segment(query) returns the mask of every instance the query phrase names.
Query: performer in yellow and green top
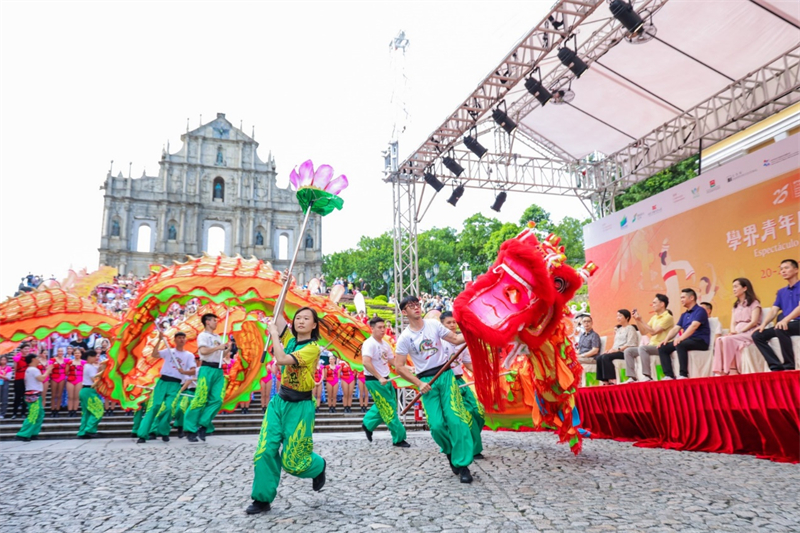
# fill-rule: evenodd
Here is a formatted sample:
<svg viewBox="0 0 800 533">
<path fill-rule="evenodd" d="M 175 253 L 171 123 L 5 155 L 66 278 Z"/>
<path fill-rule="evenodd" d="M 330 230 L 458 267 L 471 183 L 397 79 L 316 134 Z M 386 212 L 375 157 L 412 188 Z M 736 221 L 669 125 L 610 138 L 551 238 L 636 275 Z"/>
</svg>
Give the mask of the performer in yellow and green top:
<svg viewBox="0 0 800 533">
<path fill-rule="evenodd" d="M 314 491 L 320 491 L 325 483 L 326 461 L 313 452 L 312 432 L 314 427 L 316 403 L 312 395 L 315 384 L 314 376 L 319 360 L 321 349 L 317 343 L 319 336 L 319 318 L 313 309 L 305 307 L 296 312 L 290 328 L 283 317 L 282 305 L 274 311 L 274 319 L 267 328 L 273 341 L 274 360 L 283 367 L 279 394 L 271 401 L 263 422 L 254 461 L 255 472 L 252 493 L 253 503 L 245 510 L 249 515 L 268 511 L 276 495 L 282 468 L 288 473 L 297 477 L 313 479 L 312 486 Z"/>
</svg>

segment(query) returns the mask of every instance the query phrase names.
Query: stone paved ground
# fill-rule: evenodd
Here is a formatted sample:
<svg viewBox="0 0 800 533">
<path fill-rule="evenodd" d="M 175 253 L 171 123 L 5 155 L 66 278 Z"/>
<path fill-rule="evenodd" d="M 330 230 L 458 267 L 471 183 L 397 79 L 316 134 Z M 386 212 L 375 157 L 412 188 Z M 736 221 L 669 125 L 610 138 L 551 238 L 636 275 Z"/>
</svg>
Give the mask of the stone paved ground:
<svg viewBox="0 0 800 533">
<path fill-rule="evenodd" d="M 748 457 L 638 448 L 612 441 L 589 441 L 577 459 L 550 434 L 485 433 L 486 459 L 473 465 L 474 484 L 461 485 L 426 433 L 410 433 L 411 450 L 391 448 L 387 433 L 377 433 L 371 445 L 359 434 L 315 434 L 316 450 L 328 460 L 328 482 L 322 493 L 311 492 L 311 481 L 284 476 L 272 512 L 250 518 L 243 512 L 249 501 L 255 436 L 210 437 L 207 444 L 191 445 L 175 438 L 168 444 L 154 442 L 138 446 L 130 440 L 40 441 L 29 443 L 0 443 L 2 458 L 0 532 L 230 532 L 266 530 L 332 532 L 419 531 L 423 532 L 568 531 L 582 532 L 757 531 L 800 531 L 800 467 Z"/>
</svg>

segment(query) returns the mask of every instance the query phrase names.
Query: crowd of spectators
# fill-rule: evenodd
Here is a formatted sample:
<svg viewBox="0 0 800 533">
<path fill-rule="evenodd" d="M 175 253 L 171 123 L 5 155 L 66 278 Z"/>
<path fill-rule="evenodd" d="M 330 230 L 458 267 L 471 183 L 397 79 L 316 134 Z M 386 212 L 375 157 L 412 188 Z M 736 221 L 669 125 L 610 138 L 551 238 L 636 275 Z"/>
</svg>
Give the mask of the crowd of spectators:
<svg viewBox="0 0 800 533">
<path fill-rule="evenodd" d="M 688 378 L 691 353 L 711 351 L 713 355 L 712 374 L 718 376 L 741 373 L 743 351 L 751 345 L 756 347 L 772 371 L 794 370 L 796 357 L 791 338 L 800 335 L 800 286 L 798 282 L 798 262 L 791 258 L 781 262 L 779 273 L 788 285 L 778 290 L 772 306 L 764 309 L 749 278 L 738 278 L 732 281 L 733 311 L 729 329 L 723 330 L 718 320 L 712 317 L 714 307 L 708 302 L 698 302 L 698 294 L 691 288 L 682 289 L 680 299 L 681 313 L 677 320 L 669 307 L 671 302 L 665 294 L 655 294 L 651 303 L 652 315 L 646 323 L 638 310 L 619 309 L 617 313 L 614 337 L 610 348 L 601 353 L 601 338 L 595 330 L 592 317 L 586 313 L 576 317 L 577 335 L 575 346 L 579 361 L 583 364 L 596 364 L 596 379 L 603 385 L 616 384 L 615 360 L 625 360 L 627 383 L 653 380 L 650 361 L 651 356 L 658 355 L 664 380 Z M 768 342 L 773 338 L 779 339 L 780 356 Z M 678 362 L 677 377 L 672 361 L 673 352 L 677 353 Z M 637 374 L 636 359 L 640 362 L 641 374 Z"/>
</svg>

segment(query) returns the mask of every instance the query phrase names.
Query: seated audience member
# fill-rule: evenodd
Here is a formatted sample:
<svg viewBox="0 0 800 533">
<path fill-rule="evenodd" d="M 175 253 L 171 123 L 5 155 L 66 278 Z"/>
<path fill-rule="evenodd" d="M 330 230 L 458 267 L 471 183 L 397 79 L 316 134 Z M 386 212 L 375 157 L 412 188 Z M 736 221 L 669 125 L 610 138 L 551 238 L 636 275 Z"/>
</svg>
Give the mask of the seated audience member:
<svg viewBox="0 0 800 533">
<path fill-rule="evenodd" d="M 716 337 L 721 336 L 723 332 L 721 323 L 718 319 L 714 321 L 710 321 L 709 325 L 711 329 L 711 333 L 712 337 Z M 700 304 L 706 311 L 709 318 L 712 318 L 713 306 L 710 302 L 701 302 Z"/>
<path fill-rule="evenodd" d="M 634 346 L 624 350 L 627 380 L 623 383 L 629 383 L 637 381 L 635 362 L 636 357 L 641 357 L 642 373 L 644 377 L 643 382 L 652 380 L 651 371 L 650 355 L 658 355 L 658 347 L 665 339 L 669 332 L 674 326 L 674 318 L 668 309 L 669 299 L 665 294 L 656 294 L 651 304 L 654 314 L 645 325 L 637 310 L 634 310 L 633 317 L 641 333 L 650 337 L 649 344 L 642 346 Z"/>
<path fill-rule="evenodd" d="M 741 366 L 741 354 L 743 349 L 753 343 L 752 334 L 760 325 L 761 311 L 761 305 L 753 290 L 752 285 L 747 278 L 738 278 L 733 281 L 732 291 L 736 300 L 733 306 L 734 310 L 731 319 L 730 332 L 726 335 L 717 337 L 714 347 L 713 375 L 728 375 L 734 368 L 738 372 Z"/>
<path fill-rule="evenodd" d="M 697 296 L 695 291 L 687 288 L 681 291 L 681 304 L 686 310 L 681 316 L 678 322 L 670 331 L 666 338 L 659 346 L 659 356 L 664 374 L 664 380 L 670 380 L 675 378 L 670 355 L 677 350 L 679 361 L 679 379 L 688 378 L 688 352 L 698 350 L 702 351 L 708 350 L 710 341 L 710 330 L 707 312 L 703 307 L 697 304 Z"/>
<path fill-rule="evenodd" d="M 623 359 L 625 349 L 638 345 L 637 338 L 637 332 L 634 326 L 630 325 L 631 313 L 626 309 L 620 309 L 617 314 L 617 325 L 615 333 L 613 346 L 609 351 L 596 357 L 597 369 L 597 379 L 604 384 L 616 384 L 616 374 L 613 361 Z"/>
<path fill-rule="evenodd" d="M 593 322 L 591 316 L 584 315 L 581 321 L 583 328 L 583 332 L 579 335 L 576 346 L 576 350 L 579 363 L 594 364 L 596 361 L 595 357 L 599 354 L 601 345 L 601 340 L 599 335 L 593 329 Z"/>
<path fill-rule="evenodd" d="M 757 331 L 752 334 L 753 341 L 773 371 L 792 370 L 795 366 L 795 356 L 792 345 L 791 337 L 800 335 L 800 285 L 798 285 L 798 262 L 792 259 L 785 259 L 780 266 L 780 274 L 787 282 L 787 286 L 778 290 L 774 304 L 764 315 L 763 321 Z M 782 363 L 768 343 L 771 338 L 778 338 L 783 358 Z M 778 321 L 774 328 L 766 328 L 777 317 Z"/>
</svg>

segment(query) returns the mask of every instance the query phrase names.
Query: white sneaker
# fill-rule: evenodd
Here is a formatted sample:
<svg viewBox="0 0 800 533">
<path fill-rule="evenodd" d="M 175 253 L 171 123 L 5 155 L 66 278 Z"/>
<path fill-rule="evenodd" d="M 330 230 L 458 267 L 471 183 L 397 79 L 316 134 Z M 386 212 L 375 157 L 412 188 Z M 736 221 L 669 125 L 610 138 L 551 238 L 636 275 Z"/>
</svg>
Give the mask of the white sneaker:
<svg viewBox="0 0 800 533">
<path fill-rule="evenodd" d="M 661 381 L 673 380 L 675 378 L 668 376 L 664 376 Z"/>
<path fill-rule="evenodd" d="M 634 383 L 636 382 L 636 380 L 632 378 L 628 378 L 621 384 L 625 384 Z"/>
<path fill-rule="evenodd" d="M 649 382 L 654 380 L 648 376 L 644 376 L 643 379 L 639 380 L 641 382 Z"/>
<path fill-rule="evenodd" d="M 682 376 L 679 376 L 675 379 L 688 379 L 688 377 L 684 376 L 680 375 Z"/>
</svg>

